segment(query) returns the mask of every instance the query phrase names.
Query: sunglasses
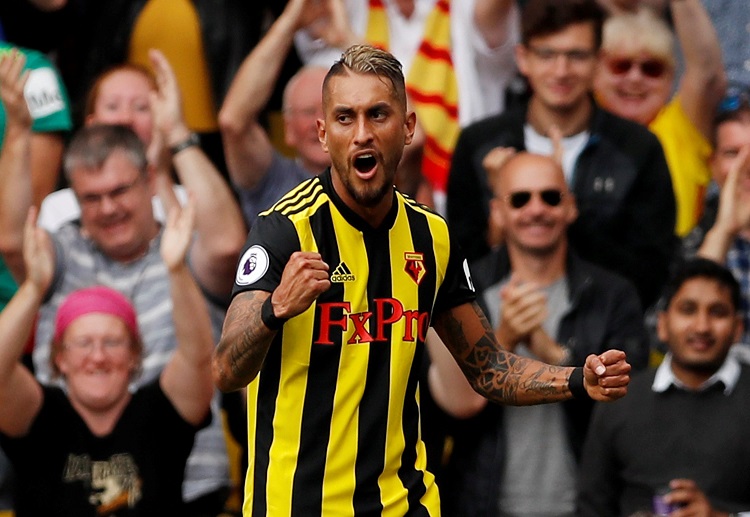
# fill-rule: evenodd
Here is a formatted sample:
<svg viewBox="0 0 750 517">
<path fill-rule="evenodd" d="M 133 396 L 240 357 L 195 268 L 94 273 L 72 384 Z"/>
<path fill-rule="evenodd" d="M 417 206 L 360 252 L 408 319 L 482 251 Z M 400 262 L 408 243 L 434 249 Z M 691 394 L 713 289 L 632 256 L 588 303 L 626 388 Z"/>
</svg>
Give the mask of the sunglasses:
<svg viewBox="0 0 750 517">
<path fill-rule="evenodd" d="M 659 78 L 665 73 L 667 66 L 664 61 L 657 59 L 647 59 L 642 61 L 638 61 L 630 58 L 611 58 L 606 61 L 609 69 L 614 75 L 624 75 L 628 73 L 633 66 L 639 67 L 642 74 L 647 77 L 652 78 Z"/>
<path fill-rule="evenodd" d="M 533 195 L 533 191 L 516 191 L 506 196 L 506 198 L 513 209 L 519 209 L 527 205 Z M 537 192 L 544 203 L 551 207 L 555 207 L 559 205 L 563 198 L 563 194 L 560 190 L 552 189 L 546 189 Z"/>
</svg>

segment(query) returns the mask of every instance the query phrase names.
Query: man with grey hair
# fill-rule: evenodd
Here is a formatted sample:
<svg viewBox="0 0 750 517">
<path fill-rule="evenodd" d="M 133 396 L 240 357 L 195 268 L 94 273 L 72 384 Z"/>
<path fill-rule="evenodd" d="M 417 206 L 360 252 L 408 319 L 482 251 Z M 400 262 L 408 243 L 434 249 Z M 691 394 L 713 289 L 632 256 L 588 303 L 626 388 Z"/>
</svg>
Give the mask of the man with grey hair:
<svg viewBox="0 0 750 517">
<path fill-rule="evenodd" d="M 219 114 L 219 119 L 230 178 L 239 198 L 246 222 L 251 227 L 259 212 L 268 208 L 283 194 L 302 181 L 324 170 L 330 163 L 328 156 L 322 149 L 317 138 L 316 119 L 322 117 L 320 90 L 327 70 L 319 67 L 303 67 L 287 83 L 283 94 L 284 136 L 285 144 L 297 153 L 296 159 L 287 158 L 274 148 L 269 136 L 258 120 L 272 93 L 292 44 L 295 32 L 304 26 L 315 3 L 309 0 L 291 0 L 264 37 L 245 59 L 232 82 Z"/>
<path fill-rule="evenodd" d="M 333 165 L 325 172 L 300 184 L 260 216 L 251 230 L 236 272 L 234 294 L 213 363 L 214 381 L 224 392 L 247 388 L 249 435 L 244 515 L 440 515 L 440 499 L 433 475 L 426 470 L 426 449 L 421 439 L 418 377 L 426 334 L 431 323 L 459 363 L 475 390 L 498 402 L 523 405 L 564 400 L 574 397 L 613 400 L 626 394 L 630 368 L 622 351 L 613 350 L 587 357 L 585 368 L 551 366 L 503 351 L 476 302 L 469 272 L 441 217 L 392 187 L 404 146 L 412 142 L 417 116 L 408 110 L 401 65 L 391 54 L 370 46 L 360 45 L 349 48 L 329 71 L 323 84 L 324 119 L 318 121 L 318 136 Z"/>
<path fill-rule="evenodd" d="M 132 300 L 139 318 L 146 351 L 142 375 L 138 382 L 147 382 L 157 377 L 174 350 L 176 340 L 174 326 L 171 322 L 172 302 L 169 294 L 166 267 L 158 252 L 163 229 L 154 217 L 152 205 L 155 172 L 147 164 L 144 145 L 128 127 L 98 125 L 81 129 L 71 143 L 65 159 L 65 172 L 81 209 L 80 218 L 48 234 L 48 245 L 55 259 L 55 274 L 41 311 L 35 334 L 34 363 L 37 377 L 44 383 L 50 380 L 49 346 L 56 310 L 67 294 L 82 287 L 99 284 L 114 288 Z M 215 333 L 219 332 L 229 289 L 228 282 L 245 233 L 240 213 L 225 182 L 194 145 L 187 145 L 173 151 L 172 159 L 182 183 L 190 190 L 201 190 L 196 197 L 196 229 L 188 257 L 190 270 L 209 302 Z M 18 256 L 21 250 L 23 223 L 31 202 L 28 174 L 28 153 L 24 152 L 29 132 L 28 122 L 23 116 L 22 97 L 13 94 L 23 87 L 24 78 L 18 69 L 6 64 L 0 68 L 0 91 L 8 113 L 12 113 L 12 142 L 0 160 L 0 222 L 3 253 Z M 222 498 L 222 490 L 229 485 L 227 456 L 218 406 L 214 403 L 214 423 L 197 436 L 195 452 L 189 460 L 183 496 L 190 501 L 211 497 Z M 26 277 L 25 269 L 22 264 L 13 271 L 19 283 Z"/>
</svg>

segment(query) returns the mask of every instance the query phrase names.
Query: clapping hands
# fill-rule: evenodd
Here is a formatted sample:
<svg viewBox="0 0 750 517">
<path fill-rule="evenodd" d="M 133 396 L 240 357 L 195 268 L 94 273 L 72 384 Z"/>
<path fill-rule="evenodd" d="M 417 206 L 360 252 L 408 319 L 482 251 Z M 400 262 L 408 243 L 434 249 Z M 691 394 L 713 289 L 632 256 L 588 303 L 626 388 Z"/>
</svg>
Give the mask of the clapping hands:
<svg viewBox="0 0 750 517">
<path fill-rule="evenodd" d="M 26 60 L 23 54 L 14 49 L 7 53 L 0 55 L 0 94 L 6 113 L 6 125 L 8 129 L 18 127 L 27 130 L 31 128 L 32 118 L 24 94 L 24 89 L 29 77 L 29 71 L 24 69 Z"/>
<path fill-rule="evenodd" d="M 161 240 L 160 249 L 161 256 L 169 271 L 174 271 L 185 265 L 185 261 L 192 239 L 193 230 L 195 225 L 195 202 L 191 194 L 183 207 L 176 207 L 170 210 Z"/>
</svg>

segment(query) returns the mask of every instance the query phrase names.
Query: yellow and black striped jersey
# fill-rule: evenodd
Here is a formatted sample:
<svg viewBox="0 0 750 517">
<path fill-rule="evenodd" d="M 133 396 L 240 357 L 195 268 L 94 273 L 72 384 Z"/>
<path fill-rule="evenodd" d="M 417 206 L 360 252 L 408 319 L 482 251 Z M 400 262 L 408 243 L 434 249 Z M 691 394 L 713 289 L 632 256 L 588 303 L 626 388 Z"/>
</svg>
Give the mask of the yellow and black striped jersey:
<svg viewBox="0 0 750 517">
<path fill-rule="evenodd" d="M 289 320 L 275 338 L 258 377 L 248 386 L 249 464 L 245 490 L 244 516 L 270 516 L 439 515 L 439 497 L 433 476 L 425 470 L 426 455 L 420 435 L 419 372 L 425 336 L 433 314 L 475 299 L 464 259 L 452 248 L 446 223 L 439 215 L 395 191 L 392 209 L 377 230 L 348 208 L 334 192 L 329 171 L 302 183 L 260 216 L 251 230 L 235 279 L 234 293 L 250 290 L 273 291 L 280 281 L 285 264 L 294 251 L 317 251 L 329 266 L 331 285 L 305 312 Z"/>
</svg>

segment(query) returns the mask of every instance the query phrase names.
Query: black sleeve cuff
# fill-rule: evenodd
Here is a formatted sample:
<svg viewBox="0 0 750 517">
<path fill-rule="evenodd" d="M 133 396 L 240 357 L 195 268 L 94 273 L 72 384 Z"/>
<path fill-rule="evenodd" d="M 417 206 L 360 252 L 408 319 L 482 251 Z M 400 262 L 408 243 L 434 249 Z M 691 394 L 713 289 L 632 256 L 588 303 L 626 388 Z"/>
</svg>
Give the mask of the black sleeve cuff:
<svg viewBox="0 0 750 517">
<path fill-rule="evenodd" d="M 585 388 L 584 384 L 583 367 L 575 367 L 568 380 L 568 387 L 574 399 L 586 400 L 591 398 Z"/>
</svg>

